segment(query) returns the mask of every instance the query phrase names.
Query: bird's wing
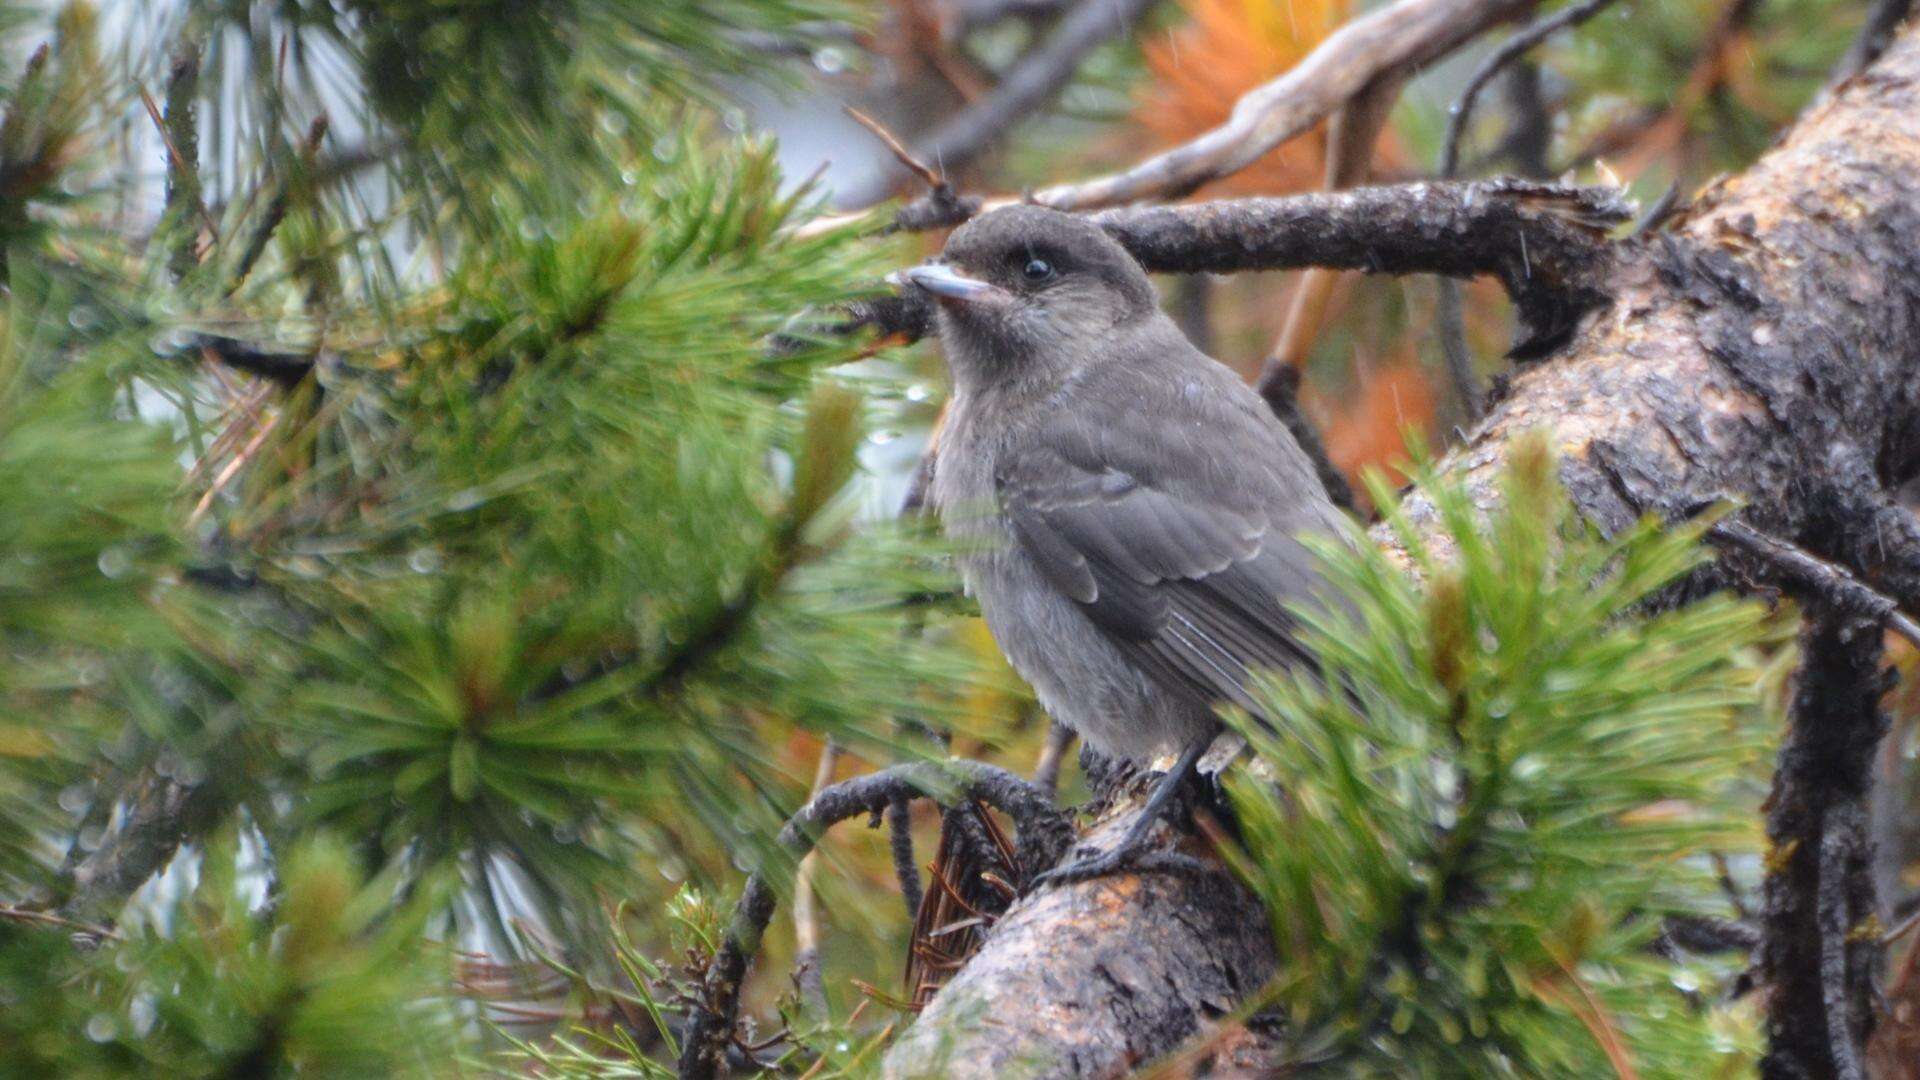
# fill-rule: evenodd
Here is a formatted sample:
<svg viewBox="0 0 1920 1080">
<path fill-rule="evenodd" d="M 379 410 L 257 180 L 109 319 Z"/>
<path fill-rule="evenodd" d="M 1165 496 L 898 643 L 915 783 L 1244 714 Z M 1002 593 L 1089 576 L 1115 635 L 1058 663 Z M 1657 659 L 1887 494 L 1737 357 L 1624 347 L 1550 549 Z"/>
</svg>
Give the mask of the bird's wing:
<svg viewBox="0 0 1920 1080">
<path fill-rule="evenodd" d="M 1016 540 L 1052 588 L 1072 599 L 1099 629 L 1161 685 L 1211 701 L 1231 701 L 1259 714 L 1248 684 L 1253 669 L 1290 667 L 1305 661 L 1286 603 L 1311 598 L 1319 578 L 1312 556 L 1295 538 L 1301 528 L 1329 528 L 1337 518 L 1299 449 L 1264 417 L 1229 408 L 1231 415 L 1181 416 L 1177 400 L 1166 411 L 1130 410 L 1096 428 L 1077 410 L 1062 410 L 1019 448 L 1004 456 L 996 476 L 998 499 Z"/>
</svg>

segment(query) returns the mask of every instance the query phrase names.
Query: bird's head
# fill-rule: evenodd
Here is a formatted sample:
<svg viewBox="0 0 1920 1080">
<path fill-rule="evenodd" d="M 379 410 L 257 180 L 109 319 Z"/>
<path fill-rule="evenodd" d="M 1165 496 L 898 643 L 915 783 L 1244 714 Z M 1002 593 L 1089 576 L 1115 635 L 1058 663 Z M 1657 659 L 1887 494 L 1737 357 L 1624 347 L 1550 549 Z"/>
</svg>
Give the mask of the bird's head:
<svg viewBox="0 0 1920 1080">
<path fill-rule="evenodd" d="M 1154 291 L 1144 270 L 1113 238 L 1084 218 L 1036 206 L 1018 205 L 989 212 L 954 231 L 938 261 L 904 271 L 904 277 L 938 301 L 942 338 L 957 380 L 991 380 L 1025 373 L 1063 372 L 1100 358 L 1112 345 L 1115 330 L 1159 312 Z"/>
</svg>

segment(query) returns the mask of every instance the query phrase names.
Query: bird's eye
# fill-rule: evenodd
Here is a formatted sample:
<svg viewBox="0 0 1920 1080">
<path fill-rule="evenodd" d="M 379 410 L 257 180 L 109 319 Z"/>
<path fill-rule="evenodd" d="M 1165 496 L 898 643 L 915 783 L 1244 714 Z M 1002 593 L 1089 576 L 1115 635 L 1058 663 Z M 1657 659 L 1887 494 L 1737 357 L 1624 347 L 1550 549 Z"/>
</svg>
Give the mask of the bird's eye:
<svg viewBox="0 0 1920 1080">
<path fill-rule="evenodd" d="M 1038 283 L 1048 280 L 1054 276 L 1055 270 L 1051 263 L 1041 258 L 1034 258 L 1026 262 L 1022 271 L 1026 281 Z"/>
</svg>

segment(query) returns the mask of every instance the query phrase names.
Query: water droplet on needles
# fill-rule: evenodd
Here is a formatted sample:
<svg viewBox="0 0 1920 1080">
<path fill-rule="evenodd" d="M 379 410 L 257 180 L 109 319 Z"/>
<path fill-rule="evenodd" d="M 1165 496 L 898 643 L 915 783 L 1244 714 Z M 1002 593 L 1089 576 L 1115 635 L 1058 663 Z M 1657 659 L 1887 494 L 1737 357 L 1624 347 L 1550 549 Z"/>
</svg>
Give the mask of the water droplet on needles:
<svg viewBox="0 0 1920 1080">
<path fill-rule="evenodd" d="M 91 801 L 91 789 L 85 784 L 75 784 L 62 789 L 57 800 L 60 807 L 63 811 L 76 816 L 83 812 Z"/>
<path fill-rule="evenodd" d="M 103 1013 L 93 1015 L 88 1021 L 85 1028 L 88 1038 L 96 1042 L 106 1042 L 112 1039 L 116 1032 L 116 1025 L 112 1017 Z"/>
<path fill-rule="evenodd" d="M 1699 975 L 1692 970 L 1683 968 L 1675 972 L 1671 979 L 1673 985 L 1682 992 L 1689 993 L 1697 992 L 1700 988 L 1701 982 Z"/>
<path fill-rule="evenodd" d="M 124 546 L 116 545 L 102 551 L 97 560 L 97 566 L 101 573 L 110 579 L 122 578 L 132 567 L 132 557 Z"/>
<path fill-rule="evenodd" d="M 153 995 L 146 993 L 137 994 L 130 1002 L 128 1009 L 129 1019 L 133 1032 L 136 1036 L 144 1038 L 150 1033 L 157 1018 L 157 1012 Z"/>
<path fill-rule="evenodd" d="M 438 551 L 429 547 L 423 547 L 415 550 L 408 556 L 408 565 L 414 572 L 424 574 L 435 572 L 442 566 L 442 557 Z"/>
<path fill-rule="evenodd" d="M 821 48 L 814 52 L 812 59 L 816 69 L 825 74 L 832 75 L 839 74 L 847 68 L 847 55 L 838 48 L 829 46 Z"/>
</svg>

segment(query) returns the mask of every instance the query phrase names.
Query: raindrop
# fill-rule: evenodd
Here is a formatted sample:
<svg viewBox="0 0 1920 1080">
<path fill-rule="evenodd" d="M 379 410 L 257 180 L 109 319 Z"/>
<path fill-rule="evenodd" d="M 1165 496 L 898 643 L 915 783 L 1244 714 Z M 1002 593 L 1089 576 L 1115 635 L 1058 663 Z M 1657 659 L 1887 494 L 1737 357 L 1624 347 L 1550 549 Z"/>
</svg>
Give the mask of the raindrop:
<svg viewBox="0 0 1920 1080">
<path fill-rule="evenodd" d="M 662 135 L 654 141 L 651 147 L 651 151 L 654 157 L 664 163 L 671 163 L 677 158 L 679 149 L 678 144 L 674 138 L 668 135 Z"/>
<path fill-rule="evenodd" d="M 135 996 L 129 1004 L 128 1010 L 130 1023 L 134 1034 L 138 1037 L 144 1038 L 150 1033 L 157 1018 L 157 1011 L 152 994 L 142 993 Z"/>
<path fill-rule="evenodd" d="M 91 792 L 87 785 L 77 784 L 64 788 L 60 793 L 57 800 L 61 809 L 70 814 L 77 816 L 83 812 L 91 801 Z"/>
<path fill-rule="evenodd" d="M 440 569 L 442 565 L 442 558 L 439 552 L 431 547 L 421 547 L 413 551 L 408 557 L 407 562 L 410 569 L 417 573 L 426 574 L 432 573 Z"/>
<path fill-rule="evenodd" d="M 481 505 L 484 499 L 478 488 L 468 488 L 458 492 L 449 497 L 446 504 L 448 510 L 456 513 L 469 511 Z"/>
<path fill-rule="evenodd" d="M 847 68 L 847 55 L 837 47 L 828 46 L 816 50 L 812 57 L 815 68 L 826 75 L 837 75 Z"/>
<path fill-rule="evenodd" d="M 617 112 L 606 112 L 600 116 L 600 126 L 606 133 L 617 137 L 625 134 L 628 129 L 628 121 L 625 115 Z"/>
<path fill-rule="evenodd" d="M 900 432 L 889 430 L 879 430 L 869 436 L 868 441 L 874 445 L 886 445 L 899 437 Z"/>
<path fill-rule="evenodd" d="M 1674 973 L 1671 980 L 1675 987 L 1685 993 L 1694 993 L 1700 989 L 1701 981 L 1697 973 L 1689 969 L 1681 968 Z"/>
<path fill-rule="evenodd" d="M 915 384 L 908 387 L 904 395 L 908 401 L 917 403 L 926 401 L 931 397 L 931 391 L 927 386 L 920 384 Z"/>
<path fill-rule="evenodd" d="M 95 1042 L 106 1042 L 111 1040 L 116 1032 L 116 1026 L 114 1020 L 106 1014 L 102 1013 L 91 1017 L 85 1027 L 86 1035 Z"/>
<path fill-rule="evenodd" d="M 102 551 L 97 560 L 98 570 L 109 579 L 120 579 L 132 569 L 132 556 L 122 545 L 115 545 Z"/>
<path fill-rule="evenodd" d="M 97 314 L 92 307 L 85 305 L 77 305 L 69 314 L 68 320 L 71 327 L 79 331 L 86 331 L 97 327 L 100 321 Z"/>
<path fill-rule="evenodd" d="M 519 233 L 523 240 L 534 241 L 541 237 L 544 227 L 542 221 L 537 216 L 528 216 L 522 220 L 519 226 Z"/>
</svg>

